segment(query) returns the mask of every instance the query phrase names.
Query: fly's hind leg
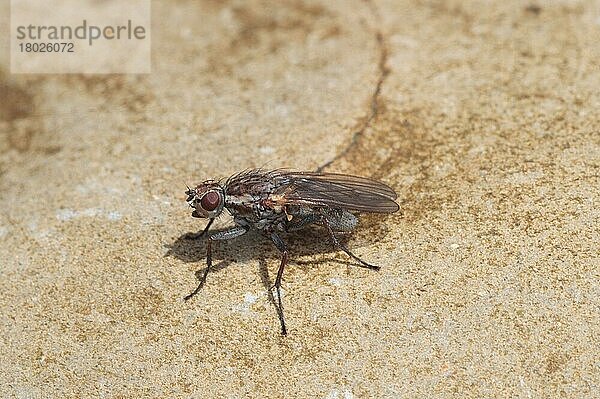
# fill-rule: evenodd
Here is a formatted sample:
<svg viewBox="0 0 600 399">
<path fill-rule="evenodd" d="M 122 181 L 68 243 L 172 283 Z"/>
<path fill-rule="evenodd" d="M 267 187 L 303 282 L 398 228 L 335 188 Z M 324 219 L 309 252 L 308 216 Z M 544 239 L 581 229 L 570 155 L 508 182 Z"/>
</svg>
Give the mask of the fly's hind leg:
<svg viewBox="0 0 600 399">
<path fill-rule="evenodd" d="M 287 264 L 288 260 L 288 253 L 287 248 L 285 244 L 281 238 L 277 234 L 273 232 L 271 236 L 272 241 L 280 252 L 282 256 L 275 283 L 270 289 L 271 291 L 274 287 L 276 289 L 278 302 L 278 315 L 281 323 L 282 335 L 286 335 L 287 333 L 285 322 L 280 289 L 281 288 L 283 273 L 284 269 Z"/>
<path fill-rule="evenodd" d="M 188 300 L 198 293 L 203 286 L 206 280 L 208 274 L 212 266 L 212 241 L 226 240 L 234 238 L 240 236 L 244 234 L 248 231 L 248 228 L 239 226 L 228 230 L 216 233 L 210 236 L 207 242 L 207 254 L 206 261 L 207 265 L 201 278 L 198 285 L 195 290 L 184 298 L 184 300 Z M 208 225 L 205 229 L 205 231 L 208 230 Z M 210 227 L 210 221 L 209 224 Z"/>
<path fill-rule="evenodd" d="M 321 220 L 323 224 L 326 228 L 335 247 L 342 249 L 349 256 L 359 262 L 361 267 L 365 267 L 374 270 L 378 270 L 381 268 L 378 266 L 372 265 L 364 261 L 355 255 L 342 244 L 336 237 L 332 228 L 331 223 L 327 216 L 324 214 Z"/>
</svg>

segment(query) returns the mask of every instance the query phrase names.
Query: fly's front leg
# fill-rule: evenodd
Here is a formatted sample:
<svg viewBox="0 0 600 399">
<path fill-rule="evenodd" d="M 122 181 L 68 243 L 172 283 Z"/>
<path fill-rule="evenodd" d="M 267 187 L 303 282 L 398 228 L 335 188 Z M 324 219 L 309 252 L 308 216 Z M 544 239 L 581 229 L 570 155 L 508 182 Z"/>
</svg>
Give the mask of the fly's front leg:
<svg viewBox="0 0 600 399">
<path fill-rule="evenodd" d="M 322 222 L 328 231 L 331 238 L 333 242 L 335 247 L 342 249 L 347 255 L 359 262 L 361 266 L 374 270 L 378 270 L 381 268 L 378 266 L 372 265 L 366 262 L 359 258 L 351 252 L 339 241 L 335 235 L 333 230 L 326 216 L 322 216 Z"/>
<path fill-rule="evenodd" d="M 286 335 L 287 333 L 284 316 L 280 288 L 281 288 L 283 273 L 284 269 L 287 264 L 288 260 L 288 252 L 285 244 L 281 238 L 275 233 L 271 233 L 271 238 L 273 242 L 282 255 L 281 262 L 278 270 L 277 275 L 274 286 L 270 287 L 271 291 L 274 287 L 276 289 L 278 300 L 278 313 L 281 325 L 282 335 Z"/>
<path fill-rule="evenodd" d="M 240 236 L 244 234 L 248 231 L 248 227 L 242 227 L 238 226 L 228 230 L 216 233 L 210 236 L 207 242 L 207 254 L 206 259 L 207 265 L 202 276 L 198 285 L 195 290 L 184 298 L 184 300 L 188 300 L 198 293 L 204 284 L 211 267 L 212 267 L 212 242 L 215 241 L 226 240 L 234 238 Z M 205 229 L 205 232 L 208 228 L 208 225 Z"/>
<path fill-rule="evenodd" d="M 184 237 L 185 239 L 192 240 L 198 239 L 204 236 L 208 231 L 210 227 L 213 223 L 215 219 L 213 218 L 209 220 L 209 221 L 205 227 L 202 232 L 192 233 L 187 233 Z"/>
</svg>

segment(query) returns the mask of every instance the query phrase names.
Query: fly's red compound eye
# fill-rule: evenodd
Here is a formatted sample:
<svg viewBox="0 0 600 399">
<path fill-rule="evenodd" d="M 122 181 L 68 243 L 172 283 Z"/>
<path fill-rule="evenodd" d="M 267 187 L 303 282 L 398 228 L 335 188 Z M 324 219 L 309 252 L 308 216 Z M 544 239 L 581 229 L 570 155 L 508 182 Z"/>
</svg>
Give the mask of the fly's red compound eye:
<svg viewBox="0 0 600 399">
<path fill-rule="evenodd" d="M 212 211 L 216 209 L 219 205 L 220 203 L 220 196 L 217 192 L 213 191 L 211 191 L 204 195 L 201 200 L 201 205 L 204 210 L 208 211 Z"/>
</svg>

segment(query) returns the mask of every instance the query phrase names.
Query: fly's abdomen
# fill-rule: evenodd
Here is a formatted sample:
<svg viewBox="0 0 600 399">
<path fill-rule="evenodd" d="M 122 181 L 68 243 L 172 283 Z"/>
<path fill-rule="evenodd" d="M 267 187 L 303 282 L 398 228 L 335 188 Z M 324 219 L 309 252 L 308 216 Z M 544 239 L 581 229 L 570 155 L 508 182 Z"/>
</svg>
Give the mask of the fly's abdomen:
<svg viewBox="0 0 600 399">
<path fill-rule="evenodd" d="M 348 232 L 354 230 L 358 222 L 358 220 L 356 216 L 349 212 L 344 210 L 329 210 L 325 212 L 325 216 L 329 224 L 333 230 L 338 231 L 343 231 Z"/>
</svg>

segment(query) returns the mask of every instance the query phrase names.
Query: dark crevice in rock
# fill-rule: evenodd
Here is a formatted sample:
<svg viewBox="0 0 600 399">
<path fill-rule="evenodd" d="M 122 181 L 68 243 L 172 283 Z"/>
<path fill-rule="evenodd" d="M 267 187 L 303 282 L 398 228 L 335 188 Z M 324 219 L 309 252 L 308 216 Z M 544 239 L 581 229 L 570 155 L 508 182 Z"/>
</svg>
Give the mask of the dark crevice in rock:
<svg viewBox="0 0 600 399">
<path fill-rule="evenodd" d="M 381 30 L 377 28 L 375 35 L 379 51 L 378 70 L 378 78 L 370 100 L 370 106 L 366 116 L 362 120 L 357 129 L 352 136 L 350 143 L 331 159 L 320 166 L 315 170 L 321 172 L 338 160 L 342 158 L 356 146 L 366 130 L 377 117 L 380 110 L 380 95 L 384 81 L 389 73 L 387 65 L 388 55 L 388 50 L 387 45 Z M 365 0 L 371 11 L 378 26 L 381 26 L 381 20 L 380 15 L 375 5 L 369 0 Z"/>
</svg>

